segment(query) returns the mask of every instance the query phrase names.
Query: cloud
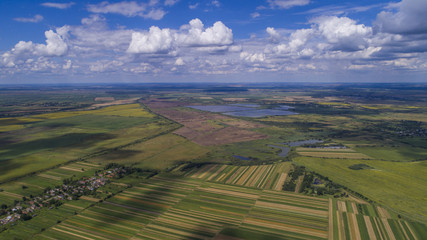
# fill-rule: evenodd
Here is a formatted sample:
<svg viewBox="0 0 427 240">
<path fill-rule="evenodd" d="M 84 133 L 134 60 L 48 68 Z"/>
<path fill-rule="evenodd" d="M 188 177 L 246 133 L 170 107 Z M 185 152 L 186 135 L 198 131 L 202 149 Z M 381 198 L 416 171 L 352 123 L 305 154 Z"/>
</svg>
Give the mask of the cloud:
<svg viewBox="0 0 427 240">
<path fill-rule="evenodd" d="M 217 0 L 213 0 L 213 2 L 212 0 L 210 4 L 216 7 L 220 7 L 221 3 Z"/>
<path fill-rule="evenodd" d="M 180 57 L 176 59 L 175 64 L 175 65 L 180 66 L 184 65 L 185 64 L 182 58 Z"/>
<path fill-rule="evenodd" d="M 383 32 L 399 34 L 427 34 L 427 1 L 419 0 L 404 0 L 398 3 L 391 4 L 388 11 L 383 11 L 378 14 L 376 22 L 373 24 L 378 31 Z"/>
<path fill-rule="evenodd" d="M 31 18 L 14 18 L 15 21 L 22 22 L 27 22 L 36 23 L 42 21 L 44 18 L 40 15 L 38 14 L 33 17 Z"/>
<path fill-rule="evenodd" d="M 260 16 L 260 13 L 256 12 L 252 13 L 251 12 L 251 17 L 254 18 L 256 18 Z"/>
<path fill-rule="evenodd" d="M 215 22 L 213 26 L 205 29 L 201 20 L 196 18 L 190 21 L 189 25 L 184 25 L 181 29 L 182 33 L 178 34 L 177 41 L 181 44 L 193 46 L 208 46 L 229 45 L 233 43 L 233 35 L 232 30 L 227 27 L 220 21 Z"/>
<path fill-rule="evenodd" d="M 265 54 L 263 53 L 255 53 L 241 52 L 240 54 L 240 58 L 246 61 L 251 62 L 264 62 L 265 60 Z"/>
<path fill-rule="evenodd" d="M 270 8 L 275 9 L 275 8 L 284 9 L 288 9 L 297 6 L 304 6 L 309 4 L 310 2 L 310 0 L 267 0 L 268 4 L 269 4 Z"/>
<path fill-rule="evenodd" d="M 273 42 L 277 42 L 279 41 L 281 37 L 279 33 L 273 28 L 271 27 L 267 27 L 266 30 L 267 34 L 268 32 L 269 37 Z"/>
<path fill-rule="evenodd" d="M 176 4 L 176 3 L 180 1 L 178 0 L 165 0 L 164 5 L 168 6 L 172 6 Z"/>
<path fill-rule="evenodd" d="M 47 2 L 40 4 L 45 7 L 48 7 L 60 9 L 67 9 L 74 5 L 75 4 L 74 2 L 64 3 L 56 3 L 50 2 Z"/>
<path fill-rule="evenodd" d="M 46 40 L 46 44 L 38 44 L 31 41 L 19 41 L 11 50 L 6 52 L 1 56 L 3 65 L 9 67 L 13 67 L 20 64 L 25 63 L 33 57 L 55 57 L 64 56 L 68 50 L 68 46 L 65 40 L 68 30 L 65 26 L 62 28 L 57 28 L 55 32 L 51 30 L 45 32 Z"/>
<path fill-rule="evenodd" d="M 133 17 L 138 16 L 149 19 L 159 20 L 163 18 L 166 13 L 163 9 L 159 8 L 153 8 L 153 6 L 157 5 L 157 1 L 150 1 L 148 4 L 143 2 L 139 3 L 134 1 L 126 2 L 128 1 L 114 3 L 110 3 L 105 1 L 98 4 L 89 4 L 87 8 L 89 12 L 96 13 L 101 13 L 105 14 L 110 13 L 123 15 L 129 17 Z"/>
<path fill-rule="evenodd" d="M 366 26 L 362 24 L 357 24 L 356 21 L 346 17 L 341 17 L 331 16 L 329 17 L 321 17 L 313 19 L 311 22 L 317 24 L 319 33 L 327 39 L 328 43 L 333 44 L 333 49 L 337 50 L 352 51 L 364 49 L 368 44 L 367 40 L 372 34 L 372 28 Z"/>
<path fill-rule="evenodd" d="M 134 32 L 132 35 L 132 39 L 127 51 L 129 53 L 167 53 L 177 48 L 186 47 L 195 47 L 202 51 L 222 51 L 227 50 L 229 45 L 233 44 L 233 37 L 232 30 L 227 27 L 220 21 L 214 23 L 212 27 L 205 28 L 201 20 L 196 18 L 190 21 L 188 25 L 183 25 L 179 30 L 167 29 L 169 28 L 161 29 L 153 25 L 148 32 Z"/>
<path fill-rule="evenodd" d="M 127 51 L 129 53 L 166 53 L 172 49 L 174 40 L 173 35 L 169 29 L 161 29 L 155 26 L 151 26 L 149 32 L 135 32 L 132 34 L 132 38 L 131 42 Z"/>
<path fill-rule="evenodd" d="M 199 5 L 199 3 L 194 3 L 196 4 L 189 4 L 189 9 L 193 9 L 192 10 L 197 8 Z"/>
</svg>

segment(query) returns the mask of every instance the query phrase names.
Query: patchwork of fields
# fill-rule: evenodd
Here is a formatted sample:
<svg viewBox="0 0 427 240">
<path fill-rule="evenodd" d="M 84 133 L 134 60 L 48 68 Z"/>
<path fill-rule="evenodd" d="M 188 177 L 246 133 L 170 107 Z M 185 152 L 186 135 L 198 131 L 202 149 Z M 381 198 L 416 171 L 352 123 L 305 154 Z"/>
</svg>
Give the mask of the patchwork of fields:
<svg viewBox="0 0 427 240">
<path fill-rule="evenodd" d="M 79 178 L 83 176 L 93 175 L 96 170 L 103 169 L 103 166 L 96 164 L 89 163 L 80 161 L 73 163 L 61 166 L 61 167 L 45 171 L 36 175 L 32 176 L 25 177 L 13 182 L 2 184 L 1 183 L 0 188 L 4 191 L 0 191 L 0 202 L 6 204 L 10 205 L 16 200 L 22 200 L 22 196 L 28 196 L 32 195 L 36 196 L 43 192 L 46 187 L 50 187 L 55 186 L 62 185 L 64 179 L 70 178 L 74 176 L 74 178 Z"/>
<path fill-rule="evenodd" d="M 33 235 L 31 239 L 235 239 L 380 239 L 422 239 L 427 230 L 424 225 L 403 220 L 381 207 L 349 201 L 326 198 L 314 197 L 288 192 L 270 190 L 205 181 L 194 174 L 190 178 L 173 175 L 160 175 L 135 185 L 100 203 L 90 203 L 86 200 L 73 201 L 58 208 L 55 212 L 64 212 L 67 219 L 56 224 L 38 234 Z M 26 231 L 4 236 L 15 237 L 28 237 L 31 231 L 27 229 Z M 49 216 L 45 214 L 35 218 L 39 222 L 53 222 Z M 28 228 L 32 224 L 19 224 Z"/>
<path fill-rule="evenodd" d="M 176 129 L 179 125 L 153 114 L 139 104 L 128 104 L 112 106 L 94 110 L 58 112 L 34 115 L 27 117 L 19 117 L 3 119 L 0 134 L 0 162 L 2 166 L 0 170 L 0 182 L 52 167 L 69 161 L 87 157 L 95 153 L 104 153 L 109 150 L 122 147 L 132 143 L 170 132 Z"/>
<path fill-rule="evenodd" d="M 243 166 L 222 165 L 216 164 L 209 164 L 200 168 L 196 168 L 187 173 L 186 176 L 193 178 L 222 183 L 229 184 L 266 189 L 281 190 L 287 176 L 287 174 L 291 166 L 290 161 L 278 164 Z"/>
</svg>

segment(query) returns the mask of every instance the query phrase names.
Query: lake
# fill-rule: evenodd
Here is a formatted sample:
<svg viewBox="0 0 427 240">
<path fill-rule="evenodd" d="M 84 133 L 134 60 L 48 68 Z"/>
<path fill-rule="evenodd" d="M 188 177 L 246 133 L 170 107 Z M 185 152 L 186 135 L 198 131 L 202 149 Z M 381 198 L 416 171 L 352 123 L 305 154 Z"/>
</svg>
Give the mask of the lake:
<svg viewBox="0 0 427 240">
<path fill-rule="evenodd" d="M 299 113 L 288 111 L 288 110 L 293 108 L 285 105 L 281 105 L 272 109 L 259 109 L 260 105 L 256 104 L 252 104 L 236 103 L 238 104 L 218 105 L 206 105 L 186 106 L 188 107 L 199 110 L 225 114 L 226 115 L 240 117 L 249 117 L 256 118 L 268 116 L 275 116 L 294 115 Z"/>
</svg>

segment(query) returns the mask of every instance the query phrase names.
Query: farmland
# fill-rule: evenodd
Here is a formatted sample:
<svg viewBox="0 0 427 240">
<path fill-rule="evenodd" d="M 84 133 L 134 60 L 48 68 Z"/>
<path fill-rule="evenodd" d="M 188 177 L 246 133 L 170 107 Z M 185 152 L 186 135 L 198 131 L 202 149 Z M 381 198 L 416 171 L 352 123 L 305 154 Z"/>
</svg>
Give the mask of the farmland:
<svg viewBox="0 0 427 240">
<path fill-rule="evenodd" d="M 0 135 L 0 139 L 5 143 L 0 146 L 0 160 L 3 166 L 0 171 L 0 182 L 13 178 L 51 167 L 73 160 L 86 157 L 95 153 L 100 153 L 138 141 L 145 138 L 149 138 L 172 130 L 178 126 L 145 110 L 138 104 L 127 104 L 114 106 L 93 110 L 50 113 L 35 115 L 28 117 L 18 117 L 7 120 L 13 125 L 15 121 L 22 123 L 22 128 L 16 130 L 10 129 Z"/>
<path fill-rule="evenodd" d="M 38 234 L 33 235 L 33 239 L 59 238 L 64 239 L 154 239 L 176 238 L 209 239 L 225 239 L 229 238 L 256 239 L 272 238 L 277 239 L 364 239 L 368 236 L 372 239 L 388 238 L 393 239 L 421 239 L 426 230 L 421 224 L 400 219 L 394 214 L 379 206 L 329 198 L 312 197 L 300 194 L 271 190 L 265 190 L 205 181 L 197 179 L 172 175 L 162 175 L 137 184 L 102 202 L 87 206 L 82 202 L 78 205 L 65 205 L 57 209 L 62 212 L 71 211 L 80 213 L 68 215 L 69 217 Z M 16 231 L 10 231 L 8 236 L 18 236 Z M 46 215 L 39 218 L 48 220 Z"/>
<path fill-rule="evenodd" d="M 155 85 L 145 86 L 67 90 L 57 94 L 42 89 L 39 96 L 32 90 L 11 91 L 10 96 L 23 95 L 22 99 L 12 101 L 0 92 L 0 115 L 0 202 L 3 214 L 32 196 L 40 196 L 47 189 L 62 185 L 68 181 L 92 176 L 113 163 L 141 169 L 145 174 L 113 179 L 93 194 L 74 200 L 67 200 L 52 208 L 42 208 L 29 220 L 20 220 L 6 226 L 0 234 L 1 239 L 257 239 L 423 239 L 427 234 L 426 184 L 427 134 L 426 94 L 423 90 L 389 86 L 382 92 L 372 91 L 373 86 L 343 86 L 339 91 L 332 86 L 288 85 L 262 88 L 256 85 L 240 87 L 194 85 Z M 289 105 L 296 114 L 284 116 L 240 117 L 195 109 L 188 106 L 227 106 L 231 104 L 254 106 L 267 112 Z M 306 144 L 294 145 L 298 140 Z"/>
</svg>

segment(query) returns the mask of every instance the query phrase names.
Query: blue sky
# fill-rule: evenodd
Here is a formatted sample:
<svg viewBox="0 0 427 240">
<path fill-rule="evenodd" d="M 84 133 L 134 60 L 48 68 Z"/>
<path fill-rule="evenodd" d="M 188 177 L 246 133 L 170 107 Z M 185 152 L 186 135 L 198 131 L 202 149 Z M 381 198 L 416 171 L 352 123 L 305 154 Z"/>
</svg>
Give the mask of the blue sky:
<svg viewBox="0 0 427 240">
<path fill-rule="evenodd" d="M 121 1 L 59 1 L 1 0 L 0 5 L 0 83 L 59 83 L 82 82 L 187 82 L 197 81 L 247 82 L 311 82 L 427 82 L 427 1 L 420 0 L 384 1 L 272 0 L 207 0 L 203 1 L 165 0 Z"/>
</svg>

